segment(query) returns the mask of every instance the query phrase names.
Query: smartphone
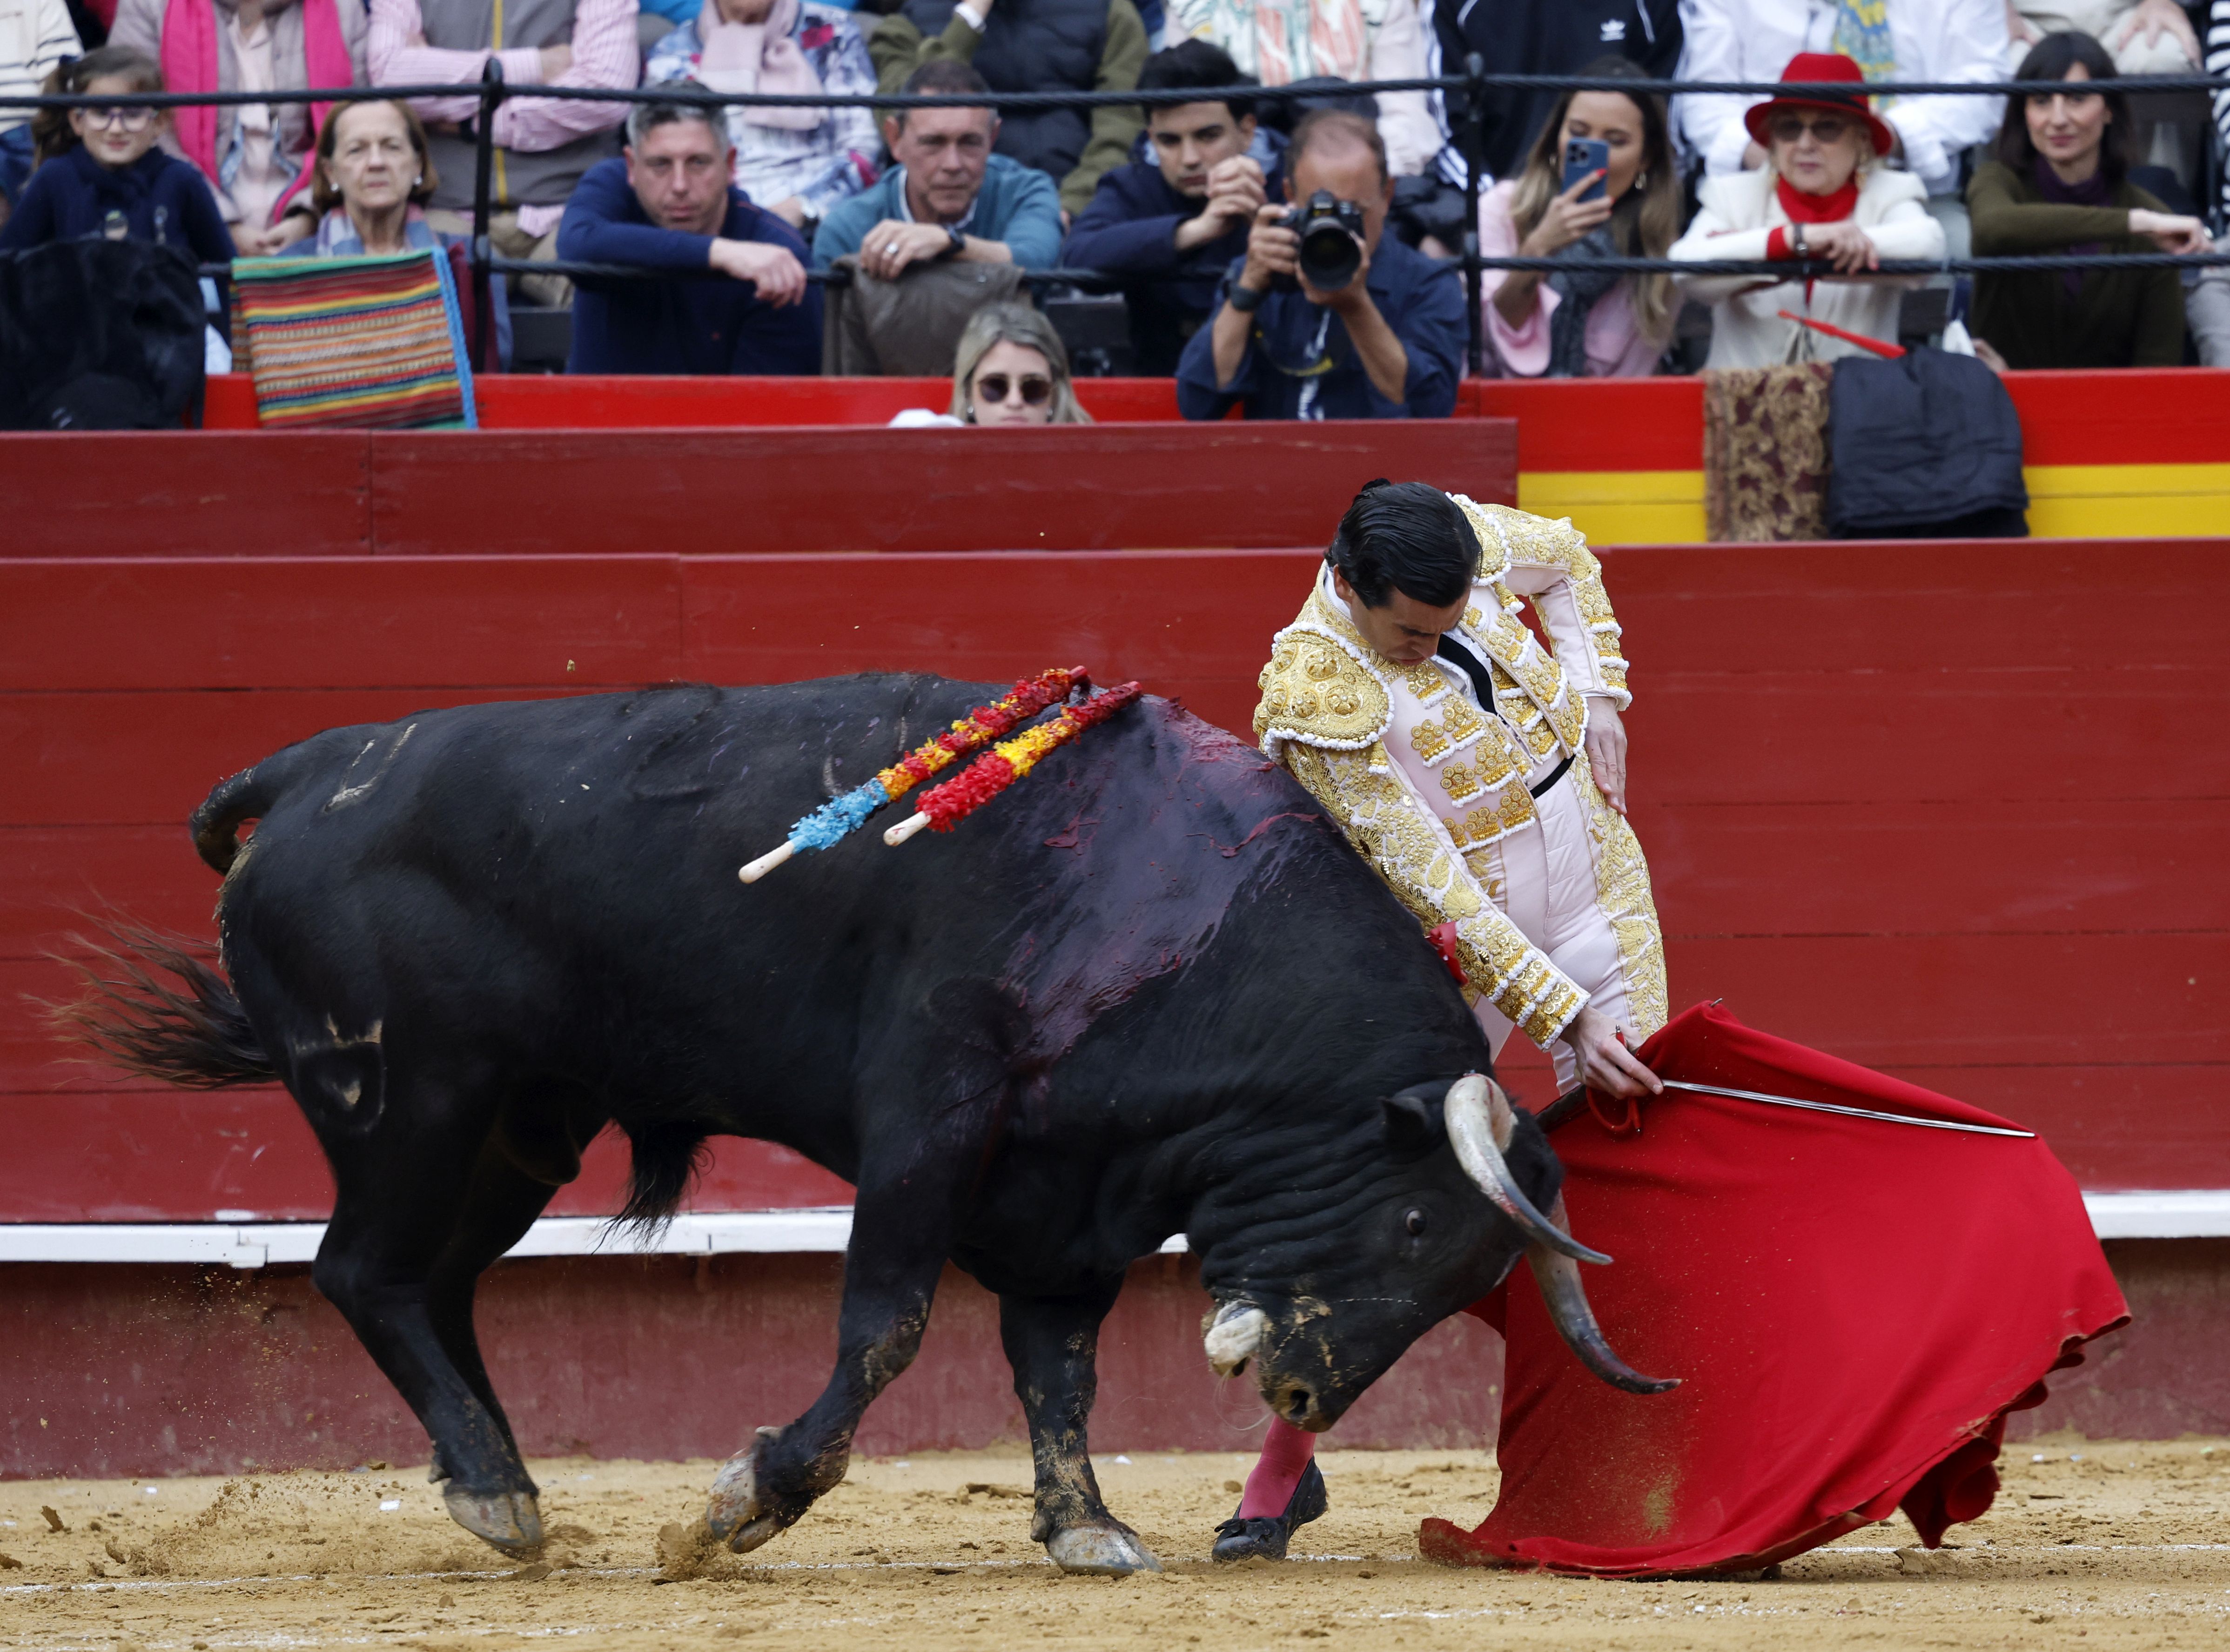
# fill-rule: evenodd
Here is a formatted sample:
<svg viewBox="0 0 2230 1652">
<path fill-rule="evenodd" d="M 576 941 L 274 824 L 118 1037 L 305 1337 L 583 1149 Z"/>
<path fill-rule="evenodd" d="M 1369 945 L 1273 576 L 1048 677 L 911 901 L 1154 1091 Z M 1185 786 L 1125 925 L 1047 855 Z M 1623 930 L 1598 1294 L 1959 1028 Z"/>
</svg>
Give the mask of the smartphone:
<svg viewBox="0 0 2230 1652">
<path fill-rule="evenodd" d="M 1559 190 L 1568 190 L 1582 178 L 1591 173 L 1607 171 L 1608 146 L 1602 140 L 1569 139 L 1564 145 L 1563 179 Z M 1599 200 L 1604 197 L 1604 179 L 1599 177 L 1593 185 L 1576 198 L 1582 202 Z"/>
</svg>

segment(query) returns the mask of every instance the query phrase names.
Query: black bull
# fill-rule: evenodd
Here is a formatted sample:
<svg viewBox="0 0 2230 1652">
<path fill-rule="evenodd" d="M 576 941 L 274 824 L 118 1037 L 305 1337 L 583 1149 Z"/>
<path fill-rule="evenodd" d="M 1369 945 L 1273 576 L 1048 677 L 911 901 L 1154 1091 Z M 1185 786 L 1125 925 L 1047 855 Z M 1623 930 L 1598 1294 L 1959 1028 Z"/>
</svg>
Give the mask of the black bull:
<svg viewBox="0 0 2230 1652">
<path fill-rule="evenodd" d="M 1002 1335 L 1034 1444 L 1036 1538 L 1071 1569 L 1122 1571 L 1155 1561 L 1102 1504 L 1086 1447 L 1097 1333 L 1131 1262 L 1183 1232 L 1221 1309 L 1208 1345 L 1222 1370 L 1254 1361 L 1266 1402 L 1304 1428 L 1327 1428 L 1421 1333 L 1491 1288 L 1529 1248 L 1574 1345 L 1600 1375 L 1638 1386 L 1594 1332 L 1556 1217 L 1561 1171 L 1543 1136 L 1490 1085 L 1484 1036 L 1415 922 L 1285 772 L 1174 705 L 1149 699 L 1087 735 L 955 831 L 886 850 L 870 830 L 745 888 L 736 870 L 810 809 L 996 692 L 923 676 L 871 676 L 738 690 L 704 687 L 460 708 L 319 734 L 218 785 L 192 823 L 202 856 L 226 875 L 217 915 L 230 982 L 141 937 L 189 990 L 108 987 L 77 1014 L 126 1063 L 184 1083 L 285 1081 L 330 1158 L 338 1196 L 313 1276 L 427 1428 L 451 1513 L 499 1548 L 531 1552 L 541 1538 L 535 1490 L 480 1358 L 472 1320 L 476 1279 L 523 1236 L 607 1124 L 632 1141 L 630 1217 L 648 1223 L 673 1210 L 709 1135 L 781 1142 L 857 1186 L 835 1370 L 825 1391 L 790 1426 L 761 1430 L 714 1484 L 712 1534 L 748 1549 L 792 1523 L 842 1477 L 863 1410 L 914 1358 L 947 1257 L 1000 1296 Z"/>
</svg>

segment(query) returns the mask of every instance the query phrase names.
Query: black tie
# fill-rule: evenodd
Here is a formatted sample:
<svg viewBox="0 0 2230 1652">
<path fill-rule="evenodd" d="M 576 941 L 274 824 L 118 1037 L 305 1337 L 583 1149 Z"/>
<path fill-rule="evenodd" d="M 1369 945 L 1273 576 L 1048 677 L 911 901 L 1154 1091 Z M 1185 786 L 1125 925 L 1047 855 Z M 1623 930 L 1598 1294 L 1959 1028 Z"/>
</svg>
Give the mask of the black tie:
<svg viewBox="0 0 2230 1652">
<path fill-rule="evenodd" d="M 1480 708 L 1493 716 L 1497 710 L 1491 680 L 1486 668 L 1473 651 L 1447 634 L 1441 634 L 1435 650 L 1437 656 L 1459 666 L 1469 679 L 1475 691 Z"/>
</svg>

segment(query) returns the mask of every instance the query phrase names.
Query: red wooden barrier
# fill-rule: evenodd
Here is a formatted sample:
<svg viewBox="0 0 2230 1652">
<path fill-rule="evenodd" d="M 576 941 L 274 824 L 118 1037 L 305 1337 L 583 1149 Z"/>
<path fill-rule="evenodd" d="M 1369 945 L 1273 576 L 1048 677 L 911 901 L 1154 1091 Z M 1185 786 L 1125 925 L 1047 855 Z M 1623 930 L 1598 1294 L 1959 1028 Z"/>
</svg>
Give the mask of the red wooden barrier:
<svg viewBox="0 0 2230 1652">
<path fill-rule="evenodd" d="M 1485 500 L 1516 501 L 1516 427 L 1504 420 L 1444 422 L 1066 427 L 1003 431 L 831 429 L 502 432 L 183 432 L 21 436 L 0 438 L 14 525 L 4 553 L 16 556 L 300 556 L 380 554 L 1045 550 L 1321 545 L 1357 489 L 1376 475 L 1423 480 Z"/>
<path fill-rule="evenodd" d="M 1634 548 L 1605 552 L 1635 668 L 1635 819 L 1657 873 L 1676 1004 L 1724 995 L 1750 1021 L 2033 1122 L 2091 1187 L 2230 1186 L 2230 1113 L 2215 1103 L 2230 1053 L 2230 1018 L 2214 989 L 2230 964 L 2230 760 L 2214 637 L 2230 608 L 2230 561 L 2220 541 Z M 1124 554 L 29 560 L 0 568 L 0 1220 L 206 1218 L 220 1209 L 312 1216 L 327 1197 L 307 1134 L 277 1094 L 183 1097 L 68 1065 L 19 996 L 58 994 L 69 910 L 106 896 L 155 920 L 205 932 L 214 881 L 186 844 L 182 821 L 215 779 L 320 727 L 459 701 L 593 690 L 683 676 L 740 684 L 893 666 L 994 681 L 1072 657 L 1181 697 L 1225 726 L 1246 729 L 1266 638 L 1299 605 L 1313 552 Z M 700 1209 L 841 1197 L 834 1180 L 764 1148 L 732 1150 Z M 560 1210 L 608 1210 L 618 1159 L 605 1151 Z"/>
<path fill-rule="evenodd" d="M 943 379 L 851 378 L 678 378 L 510 376 L 476 380 L 485 430 L 852 425 L 883 425 L 902 408 L 945 406 L 950 385 Z M 2026 461 L 2032 466 L 2222 463 L 2230 457 L 2230 371 L 2182 369 L 2014 372 L 2004 378 L 2023 425 Z M 1523 467 L 1529 472 L 1695 471 L 1702 463 L 1701 381 L 1694 377 L 1604 380 L 1466 380 L 1460 387 L 1456 418 L 1512 417 L 1523 421 Z M 1172 379 L 1081 379 L 1076 387 L 1086 409 L 1102 423 L 1172 423 L 1178 420 Z M 242 375 L 212 379 L 206 417 L 210 430 L 255 429 L 253 390 Z"/>
</svg>

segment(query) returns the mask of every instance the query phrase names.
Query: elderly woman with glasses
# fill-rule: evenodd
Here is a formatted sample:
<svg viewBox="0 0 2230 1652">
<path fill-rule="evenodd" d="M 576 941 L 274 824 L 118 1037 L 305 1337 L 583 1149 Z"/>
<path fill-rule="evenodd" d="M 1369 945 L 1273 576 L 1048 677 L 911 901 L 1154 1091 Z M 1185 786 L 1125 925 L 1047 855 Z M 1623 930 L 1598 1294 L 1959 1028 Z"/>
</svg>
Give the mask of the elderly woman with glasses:
<svg viewBox="0 0 2230 1652">
<path fill-rule="evenodd" d="M 1895 343 L 1902 288 L 1920 285 L 1924 277 L 1875 274 L 1882 260 L 1936 260 L 1944 255 L 1943 230 L 1925 209 L 1926 190 L 1917 177 L 1879 165 L 1895 146 L 1895 133 L 1867 107 L 1859 65 L 1842 54 L 1802 53 L 1793 58 L 1781 78 L 1785 84 L 1827 86 L 1827 90 L 1782 94 L 1748 110 L 1744 120 L 1751 135 L 1766 151 L 1765 165 L 1751 171 L 1705 177 L 1699 190 L 1700 211 L 1668 255 L 1677 261 L 1807 261 L 1828 266 L 1834 274 L 1785 281 L 1772 276 L 1698 274 L 1677 277 L 1685 294 L 1712 307 L 1713 333 L 1707 366 L 1715 369 L 1761 366 L 1852 354 L 1860 348 L 1782 317 L 1788 311 L 1866 338 Z"/>
</svg>

